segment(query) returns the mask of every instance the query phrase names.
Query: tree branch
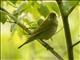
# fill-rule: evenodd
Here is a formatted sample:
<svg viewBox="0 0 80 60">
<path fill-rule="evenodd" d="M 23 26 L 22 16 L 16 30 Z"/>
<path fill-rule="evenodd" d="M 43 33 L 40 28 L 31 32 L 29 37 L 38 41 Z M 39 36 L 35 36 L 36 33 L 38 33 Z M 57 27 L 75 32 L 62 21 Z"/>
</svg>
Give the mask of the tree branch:
<svg viewBox="0 0 80 60">
<path fill-rule="evenodd" d="M 62 17 L 64 28 L 66 40 L 68 53 L 68 59 L 70 60 L 74 60 L 73 55 L 73 48 L 71 48 L 72 44 L 72 41 L 70 31 L 68 20 L 68 16 L 66 15 L 64 14 L 66 14 L 64 9 L 63 8 L 62 0 L 58 0 L 60 1 L 56 0 L 57 3 L 59 7 Z"/>
<path fill-rule="evenodd" d="M 74 9 L 78 4 L 80 2 L 77 2 L 68 12 L 67 16 L 69 16 Z"/>
<path fill-rule="evenodd" d="M 72 45 L 72 48 L 78 44 L 80 43 L 80 41 L 76 42 L 76 43 Z"/>
<path fill-rule="evenodd" d="M 23 29 L 30 35 L 31 33 L 31 31 L 24 25 L 20 22 L 18 22 L 16 18 L 7 11 L 5 9 L 1 8 L 0 7 L 0 11 L 1 11 L 6 14 L 14 20 L 14 23 L 15 21 L 17 25 L 18 25 Z M 60 60 L 64 60 L 63 59 L 55 50 L 54 51 L 52 47 L 47 44 L 47 43 L 42 40 L 36 40 L 40 42 L 40 44 L 41 44 L 47 49 Z"/>
<path fill-rule="evenodd" d="M 29 33 L 27 34 L 31 34 L 31 30 L 30 32 L 27 27 L 20 22 L 18 22 L 16 18 L 11 14 L 9 12 L 2 8 L 0 8 L 0 11 L 6 14 L 14 20 L 15 23 L 16 21 L 16 24 L 20 26 L 22 28 L 27 32 Z"/>
<path fill-rule="evenodd" d="M 44 41 L 39 39 L 38 41 L 45 47 L 47 48 L 45 49 L 47 49 L 54 55 L 60 60 L 64 60 L 63 59 L 55 50 Z"/>
</svg>

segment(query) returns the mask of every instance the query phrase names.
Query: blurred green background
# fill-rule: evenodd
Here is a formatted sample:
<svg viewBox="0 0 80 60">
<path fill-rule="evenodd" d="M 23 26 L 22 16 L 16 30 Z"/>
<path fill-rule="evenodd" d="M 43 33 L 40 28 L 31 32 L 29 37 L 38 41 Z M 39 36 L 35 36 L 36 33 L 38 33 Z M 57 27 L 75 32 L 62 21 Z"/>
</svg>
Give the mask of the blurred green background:
<svg viewBox="0 0 80 60">
<path fill-rule="evenodd" d="M 24 46 L 20 49 L 17 49 L 17 47 L 19 47 L 29 36 L 26 32 L 17 25 L 13 23 L 9 23 L 8 20 L 11 20 L 12 22 L 11 18 L 10 18 L 7 16 L 2 15 L 0 19 L 4 23 L 0 23 L 1 25 L 1 60 L 57 60 L 57 59 L 54 55 L 41 45 L 38 41 L 34 41 Z M 58 7 L 56 1 L 16 1 L 18 0 L 13 1 L 9 0 L 10 1 L 2 1 L 1 6 L 2 7 L 4 8 L 9 12 L 16 17 L 19 22 L 21 22 L 32 31 L 39 26 L 49 13 L 50 12 L 52 11 L 56 13 L 57 15 L 58 23 L 58 27 L 57 31 L 59 31 L 63 26 L 63 21 L 62 23 L 60 12 Z M 69 22 L 71 35 L 72 39 L 72 42 L 73 44 L 80 40 L 80 3 L 79 3 L 72 12 L 69 16 L 68 18 Z M 64 59 L 64 60 L 68 60 L 67 51 L 66 42 L 64 33 L 64 29 L 62 29 L 62 30 L 54 35 L 53 36 L 52 38 L 46 41 L 49 45 L 53 47 Z M 74 60 L 80 60 L 80 44 L 76 45 L 73 49 L 74 49 Z M 69 2 L 63 1 L 64 3 L 64 9 L 67 10 L 71 8 L 69 7 L 71 7 L 77 2 L 75 1 L 67 1 Z"/>
</svg>

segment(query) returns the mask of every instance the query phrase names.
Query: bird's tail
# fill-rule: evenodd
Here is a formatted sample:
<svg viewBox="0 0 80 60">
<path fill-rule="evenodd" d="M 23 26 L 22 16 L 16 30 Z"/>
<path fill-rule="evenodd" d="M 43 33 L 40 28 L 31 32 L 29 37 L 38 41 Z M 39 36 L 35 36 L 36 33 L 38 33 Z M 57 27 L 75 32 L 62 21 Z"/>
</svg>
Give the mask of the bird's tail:
<svg viewBox="0 0 80 60">
<path fill-rule="evenodd" d="M 29 38 L 28 40 L 18 47 L 18 49 L 19 49 L 26 44 L 33 41 L 34 39 L 33 38 Z"/>
<path fill-rule="evenodd" d="M 28 43 L 29 42 L 24 42 L 23 44 L 18 47 L 19 50 L 23 45 L 24 45 Z"/>
</svg>

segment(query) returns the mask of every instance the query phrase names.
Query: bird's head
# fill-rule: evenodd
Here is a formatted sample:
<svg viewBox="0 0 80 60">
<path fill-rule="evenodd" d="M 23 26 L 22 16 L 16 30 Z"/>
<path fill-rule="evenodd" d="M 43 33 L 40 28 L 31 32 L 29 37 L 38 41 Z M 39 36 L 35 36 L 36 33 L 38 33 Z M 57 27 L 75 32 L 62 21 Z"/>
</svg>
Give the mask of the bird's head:
<svg viewBox="0 0 80 60">
<path fill-rule="evenodd" d="M 56 24 L 57 25 L 58 24 L 57 17 L 55 13 L 51 12 L 48 17 L 48 19 L 52 24 Z"/>
<path fill-rule="evenodd" d="M 52 12 L 49 14 L 49 18 L 53 18 L 52 19 L 56 18 L 56 14 Z"/>
</svg>

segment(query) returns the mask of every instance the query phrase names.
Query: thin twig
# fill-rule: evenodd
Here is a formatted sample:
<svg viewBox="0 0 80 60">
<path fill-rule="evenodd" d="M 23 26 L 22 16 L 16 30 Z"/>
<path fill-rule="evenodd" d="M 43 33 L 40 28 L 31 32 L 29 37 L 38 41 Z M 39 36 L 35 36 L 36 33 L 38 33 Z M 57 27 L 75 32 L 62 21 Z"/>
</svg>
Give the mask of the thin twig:
<svg viewBox="0 0 80 60">
<path fill-rule="evenodd" d="M 76 42 L 76 43 L 72 45 L 72 48 L 78 44 L 80 43 L 80 41 Z"/>
<path fill-rule="evenodd" d="M 0 8 L 0 9 L 3 13 L 8 14 L 8 16 L 12 18 L 16 23 L 18 25 L 27 32 L 28 32 L 29 36 L 31 33 L 31 31 L 24 25 L 20 22 L 17 22 L 16 18 L 4 9 L 2 8 Z M 52 47 L 47 44 L 47 43 L 42 40 L 38 40 L 41 44 L 51 52 L 52 52 L 52 54 L 56 56 L 59 60 L 63 60 L 63 59 L 55 50 L 54 51 Z M 44 44 L 43 45 L 43 43 L 44 43 Z"/>
<path fill-rule="evenodd" d="M 74 9 L 78 4 L 80 2 L 77 2 L 68 12 L 67 16 L 69 16 Z"/>
</svg>

